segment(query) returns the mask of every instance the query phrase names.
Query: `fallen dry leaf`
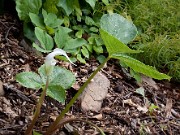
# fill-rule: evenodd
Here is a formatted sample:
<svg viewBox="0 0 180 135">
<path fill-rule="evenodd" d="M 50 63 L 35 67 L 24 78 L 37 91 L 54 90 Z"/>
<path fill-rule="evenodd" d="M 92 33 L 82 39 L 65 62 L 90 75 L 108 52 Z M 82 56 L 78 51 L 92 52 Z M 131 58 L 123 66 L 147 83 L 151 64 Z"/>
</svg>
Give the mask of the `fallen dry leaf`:
<svg viewBox="0 0 180 135">
<path fill-rule="evenodd" d="M 165 110 L 166 118 L 169 118 L 171 115 L 172 103 L 172 99 L 171 98 L 166 100 L 166 105 Z"/>
<path fill-rule="evenodd" d="M 142 111 L 140 112 L 144 113 L 148 112 L 148 110 L 146 106 L 143 107 L 134 103 L 131 99 L 126 99 L 128 100 L 123 100 L 123 104 L 127 104 L 131 106 L 136 107 L 138 111 Z"/>
</svg>

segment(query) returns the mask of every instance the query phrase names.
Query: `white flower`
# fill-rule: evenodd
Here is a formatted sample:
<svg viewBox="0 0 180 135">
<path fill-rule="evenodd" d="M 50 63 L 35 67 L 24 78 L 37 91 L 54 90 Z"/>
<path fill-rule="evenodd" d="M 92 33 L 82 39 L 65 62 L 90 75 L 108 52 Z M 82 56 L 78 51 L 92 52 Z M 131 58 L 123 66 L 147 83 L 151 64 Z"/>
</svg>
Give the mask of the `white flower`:
<svg viewBox="0 0 180 135">
<path fill-rule="evenodd" d="M 49 75 L 53 69 L 53 65 L 54 67 L 55 65 L 57 62 L 58 61 L 53 58 L 57 55 L 64 55 L 70 62 L 71 63 L 75 65 L 69 58 L 64 50 L 57 48 L 53 50 L 54 51 L 50 53 L 46 56 L 45 61 L 45 66 L 46 74 Z"/>
</svg>

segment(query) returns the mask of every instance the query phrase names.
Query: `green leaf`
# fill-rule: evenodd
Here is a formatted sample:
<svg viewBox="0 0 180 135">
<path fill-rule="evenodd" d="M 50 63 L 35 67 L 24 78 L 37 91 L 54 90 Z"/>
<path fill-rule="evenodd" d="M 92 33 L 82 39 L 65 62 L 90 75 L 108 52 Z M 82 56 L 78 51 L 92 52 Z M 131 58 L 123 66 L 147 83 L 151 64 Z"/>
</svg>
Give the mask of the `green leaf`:
<svg viewBox="0 0 180 135">
<path fill-rule="evenodd" d="M 100 33 L 105 45 L 110 56 L 113 54 L 120 53 L 138 53 L 142 51 L 133 50 L 131 49 L 126 45 L 124 44 L 119 40 L 105 31 L 101 29 L 100 28 Z"/>
<path fill-rule="evenodd" d="M 51 51 L 54 45 L 54 43 L 52 37 L 49 35 L 43 30 L 37 27 L 35 27 L 35 34 L 37 38 L 41 44 L 41 46 L 44 50 L 48 50 L 49 51 L 50 49 Z"/>
<path fill-rule="evenodd" d="M 133 70 L 131 68 L 130 70 L 130 75 L 134 78 L 136 78 L 134 79 L 138 82 L 136 83 L 141 83 L 142 82 L 141 75 Z"/>
<path fill-rule="evenodd" d="M 89 30 L 95 33 L 99 32 L 98 28 L 94 27 L 90 27 L 90 29 Z"/>
<path fill-rule="evenodd" d="M 84 56 L 84 57 L 89 58 L 89 51 L 85 48 L 87 47 L 82 46 L 82 47 L 81 51 Z"/>
<path fill-rule="evenodd" d="M 55 35 L 54 39 L 56 44 L 57 44 L 58 48 L 62 48 L 61 49 L 64 47 L 68 40 L 72 39 L 71 38 L 68 33 L 70 33 L 72 30 L 68 28 L 60 26 L 58 30 L 57 31 L 56 33 L 55 31 Z"/>
<path fill-rule="evenodd" d="M 103 55 L 99 55 L 97 58 L 97 60 L 100 61 L 98 62 L 102 64 L 106 59 L 107 58 Z"/>
<path fill-rule="evenodd" d="M 76 32 L 75 36 L 78 38 L 82 38 L 83 30 L 78 30 L 80 31 Z"/>
<path fill-rule="evenodd" d="M 33 135 L 43 135 L 39 133 L 33 130 Z"/>
<path fill-rule="evenodd" d="M 66 51 L 70 50 L 75 49 L 82 46 L 83 45 L 84 45 L 88 42 L 84 39 L 80 38 L 75 38 L 77 39 L 70 39 L 66 44 L 64 48 L 65 52 Z"/>
<path fill-rule="evenodd" d="M 81 55 L 82 54 L 77 54 L 77 59 L 82 63 L 86 64 L 85 58 L 84 60 Z"/>
<path fill-rule="evenodd" d="M 88 16 L 87 17 L 86 15 L 85 20 L 86 25 L 93 26 L 91 25 L 95 25 L 95 23 L 93 19 Z"/>
<path fill-rule="evenodd" d="M 109 57 L 113 58 L 118 59 L 134 70 L 136 72 L 138 72 L 150 77 L 156 79 L 160 80 L 165 79 L 166 79 L 170 80 L 171 78 L 171 77 L 165 74 L 159 72 L 154 68 L 150 66 L 146 65 L 143 63 L 129 56 L 122 54 L 115 54 Z"/>
<path fill-rule="evenodd" d="M 115 37 L 123 43 L 126 44 L 133 40 L 136 37 L 137 33 L 137 29 L 134 24 L 126 19 L 122 16 L 118 14 L 114 13 L 112 14 L 104 14 L 101 19 L 100 21 L 100 25 L 101 29 L 105 30 L 106 31 Z"/>
<path fill-rule="evenodd" d="M 45 10 L 49 13 L 52 13 L 57 14 L 58 12 L 58 10 L 56 6 L 57 5 L 59 0 L 46 0 L 43 5 Z"/>
<path fill-rule="evenodd" d="M 58 4 L 56 5 L 59 7 L 60 7 L 64 9 L 68 17 L 73 11 L 75 9 L 73 8 L 73 4 L 72 0 L 60 0 Z"/>
<path fill-rule="evenodd" d="M 32 42 L 33 42 L 37 39 L 36 38 L 34 31 L 34 26 L 30 23 L 24 23 L 23 26 L 23 32 L 26 38 L 27 38 Z"/>
<path fill-rule="evenodd" d="M 23 86 L 29 88 L 35 89 L 39 89 L 41 88 L 43 83 L 39 75 L 33 72 L 20 72 L 22 73 L 18 73 L 15 78 L 17 79 L 15 80 Z"/>
<path fill-rule="evenodd" d="M 45 29 L 43 19 L 41 18 L 37 15 L 33 13 L 29 13 L 30 18 L 32 22 L 35 26 L 42 28 L 40 29 Z"/>
<path fill-rule="evenodd" d="M 96 0 L 84 0 L 94 9 L 96 2 Z"/>
<path fill-rule="evenodd" d="M 17 0 L 15 1 L 16 3 L 16 10 L 18 13 L 18 17 L 19 15 L 20 20 L 22 20 L 26 22 L 30 21 L 29 17 L 29 13 L 33 13 L 38 14 L 40 9 L 42 6 L 42 0 Z"/>
<path fill-rule="evenodd" d="M 105 5 L 109 5 L 109 0 L 102 0 L 102 1 Z"/>
<path fill-rule="evenodd" d="M 56 85 L 60 86 L 64 89 L 66 89 L 70 88 L 75 81 L 75 76 L 68 70 L 64 68 L 58 66 L 54 66 L 52 74 L 49 77 L 49 85 L 51 86 Z M 46 83 L 47 76 L 46 75 L 45 69 L 45 65 L 42 65 L 38 70 L 38 72 L 40 75 L 44 84 Z"/>
<path fill-rule="evenodd" d="M 139 87 L 141 88 L 136 89 L 136 93 L 140 94 L 141 96 L 145 97 L 145 92 L 143 91 L 145 91 L 143 87 Z"/>
<path fill-rule="evenodd" d="M 102 46 L 98 46 L 94 45 L 93 48 L 93 50 L 97 53 L 103 53 L 103 49 Z"/>
<path fill-rule="evenodd" d="M 43 14 L 45 15 L 44 18 L 44 22 L 46 26 L 48 26 L 52 28 L 56 28 L 62 24 L 63 22 L 63 20 L 59 19 L 58 19 L 56 15 L 52 13 L 48 13 L 47 15 Z"/>
<path fill-rule="evenodd" d="M 41 52 L 46 53 L 51 52 L 51 50 L 46 50 L 42 48 L 38 45 L 35 43 L 33 43 L 32 46 L 37 50 Z"/>
<path fill-rule="evenodd" d="M 60 102 L 64 103 L 65 101 L 66 94 L 65 89 L 64 89 L 59 85 L 49 85 L 47 91 L 47 95 L 56 100 L 59 102 Z"/>
</svg>

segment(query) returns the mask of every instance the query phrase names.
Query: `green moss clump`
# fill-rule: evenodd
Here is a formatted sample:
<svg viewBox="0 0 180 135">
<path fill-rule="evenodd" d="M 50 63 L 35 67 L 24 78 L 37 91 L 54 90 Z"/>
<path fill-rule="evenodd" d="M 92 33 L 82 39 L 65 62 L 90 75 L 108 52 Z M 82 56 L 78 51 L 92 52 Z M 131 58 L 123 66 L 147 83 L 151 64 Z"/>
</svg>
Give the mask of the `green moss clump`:
<svg viewBox="0 0 180 135">
<path fill-rule="evenodd" d="M 136 58 L 145 63 L 155 67 L 159 70 L 166 73 L 171 76 L 172 76 L 174 80 L 180 82 L 180 38 L 168 39 L 167 37 L 161 36 L 157 36 L 153 42 L 150 42 L 145 45 L 142 45 L 138 47 L 139 49 L 145 51 L 142 53 L 136 54 Z"/>
</svg>

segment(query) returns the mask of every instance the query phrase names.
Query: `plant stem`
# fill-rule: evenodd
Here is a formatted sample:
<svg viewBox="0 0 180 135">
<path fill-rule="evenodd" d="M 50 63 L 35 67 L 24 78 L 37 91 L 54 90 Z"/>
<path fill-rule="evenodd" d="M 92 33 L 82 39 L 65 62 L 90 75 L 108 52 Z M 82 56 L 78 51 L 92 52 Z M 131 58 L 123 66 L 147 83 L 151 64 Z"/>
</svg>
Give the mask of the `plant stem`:
<svg viewBox="0 0 180 135">
<path fill-rule="evenodd" d="M 42 92 L 39 100 L 36 106 L 36 108 L 33 119 L 31 123 L 27 129 L 25 133 L 25 135 L 32 135 L 33 126 L 34 126 L 37 120 L 40 113 L 41 107 L 45 98 L 47 89 L 48 87 L 49 81 L 49 77 L 47 76 L 46 84 L 45 87 Z"/>
<path fill-rule="evenodd" d="M 93 78 L 98 72 L 99 71 L 102 69 L 105 64 L 110 58 L 108 58 L 110 57 L 106 58 L 106 60 L 100 65 L 98 67 L 91 75 L 81 88 L 80 88 L 76 94 L 70 101 L 66 106 L 65 108 L 61 113 L 51 125 L 47 130 L 48 131 L 44 134 L 47 135 L 52 135 L 54 131 L 58 128 L 58 125 L 65 115 L 69 110 L 72 105 L 73 105 L 76 100 L 87 86 Z"/>
</svg>

